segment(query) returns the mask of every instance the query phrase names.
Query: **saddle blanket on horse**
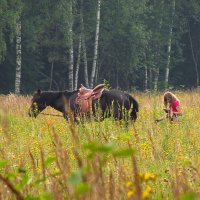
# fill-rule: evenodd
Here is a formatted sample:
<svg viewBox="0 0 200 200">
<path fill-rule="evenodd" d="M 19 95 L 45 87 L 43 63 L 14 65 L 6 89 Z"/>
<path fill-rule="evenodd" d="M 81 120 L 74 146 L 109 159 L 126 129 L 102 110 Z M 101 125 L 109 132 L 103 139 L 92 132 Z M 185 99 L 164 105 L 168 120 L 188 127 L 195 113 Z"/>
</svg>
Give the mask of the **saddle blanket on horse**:
<svg viewBox="0 0 200 200">
<path fill-rule="evenodd" d="M 104 89 L 104 84 L 100 84 L 98 85 L 93 89 L 88 89 L 81 84 L 81 85 L 79 89 L 78 95 L 76 99 L 76 104 L 78 104 L 80 108 L 80 113 L 85 114 L 90 113 L 91 108 L 92 106 L 92 102 L 99 99 L 101 96 L 102 92 Z"/>
</svg>

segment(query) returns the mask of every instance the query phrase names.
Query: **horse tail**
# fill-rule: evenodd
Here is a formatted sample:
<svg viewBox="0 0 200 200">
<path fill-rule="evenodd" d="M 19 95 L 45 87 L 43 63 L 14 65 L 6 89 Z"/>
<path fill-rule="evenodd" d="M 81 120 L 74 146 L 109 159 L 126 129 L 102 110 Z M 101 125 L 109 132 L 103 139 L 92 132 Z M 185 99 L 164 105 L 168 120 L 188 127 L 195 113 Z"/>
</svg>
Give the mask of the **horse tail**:
<svg viewBox="0 0 200 200">
<path fill-rule="evenodd" d="M 131 107 L 132 110 L 131 111 L 130 115 L 133 121 L 134 119 L 134 122 L 137 118 L 137 112 L 139 112 L 139 105 L 135 98 L 130 95 L 129 96 L 129 100 Z"/>
</svg>

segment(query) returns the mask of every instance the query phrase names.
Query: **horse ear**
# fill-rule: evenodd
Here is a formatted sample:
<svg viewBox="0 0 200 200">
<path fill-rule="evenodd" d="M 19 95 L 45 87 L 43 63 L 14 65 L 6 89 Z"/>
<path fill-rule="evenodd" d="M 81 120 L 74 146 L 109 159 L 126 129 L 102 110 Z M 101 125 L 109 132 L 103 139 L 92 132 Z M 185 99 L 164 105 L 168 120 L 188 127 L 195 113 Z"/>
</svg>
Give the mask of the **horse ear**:
<svg viewBox="0 0 200 200">
<path fill-rule="evenodd" d="M 39 88 L 37 91 L 38 96 L 39 95 L 41 94 L 41 90 Z"/>
</svg>

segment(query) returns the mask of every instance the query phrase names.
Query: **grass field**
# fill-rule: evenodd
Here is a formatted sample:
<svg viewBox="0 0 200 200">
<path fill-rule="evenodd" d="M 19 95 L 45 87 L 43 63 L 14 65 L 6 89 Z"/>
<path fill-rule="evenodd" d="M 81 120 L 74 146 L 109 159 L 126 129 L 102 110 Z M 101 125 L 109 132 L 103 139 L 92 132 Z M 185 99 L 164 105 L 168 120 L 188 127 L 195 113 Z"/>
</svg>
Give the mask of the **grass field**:
<svg viewBox="0 0 200 200">
<path fill-rule="evenodd" d="M 163 199 L 167 200 L 176 199 L 188 200 L 193 199 L 200 199 L 200 94 L 194 91 L 177 91 L 176 93 L 180 100 L 183 113 L 179 123 L 170 124 L 168 120 L 155 124 L 154 119 L 164 114 L 162 110 L 163 106 L 162 98 L 161 94 L 140 93 L 134 94 L 140 105 L 140 109 L 136 123 L 128 126 L 122 122 L 116 122 L 111 119 L 107 119 L 102 122 L 91 121 L 80 125 L 69 124 L 61 117 L 56 117 L 45 115 L 40 115 L 36 118 L 30 118 L 27 114 L 30 103 L 30 97 L 15 96 L 11 94 L 7 96 L 0 96 L 0 199 L 71 199 L 87 199 L 92 200 L 101 199 Z M 54 110 L 50 108 L 45 110 L 46 113 L 61 114 Z"/>
</svg>

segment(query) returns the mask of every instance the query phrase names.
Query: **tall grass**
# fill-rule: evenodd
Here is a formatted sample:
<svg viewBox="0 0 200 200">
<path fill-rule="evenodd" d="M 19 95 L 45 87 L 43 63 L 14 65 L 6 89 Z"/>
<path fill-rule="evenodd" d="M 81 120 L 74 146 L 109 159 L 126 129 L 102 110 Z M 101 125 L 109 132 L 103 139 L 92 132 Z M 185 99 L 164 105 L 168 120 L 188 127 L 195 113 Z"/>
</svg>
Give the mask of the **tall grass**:
<svg viewBox="0 0 200 200">
<path fill-rule="evenodd" d="M 39 115 L 36 119 L 28 117 L 27 113 L 30 105 L 30 97 L 17 96 L 13 95 L 4 96 L 0 96 L 0 199 L 114 199 L 200 199 L 200 193 L 200 94 L 194 91 L 177 91 L 176 93 L 180 100 L 184 115 L 180 118 L 180 122 L 175 124 L 170 124 L 168 120 L 155 124 L 154 119 L 164 114 L 162 110 L 163 104 L 161 94 L 154 95 L 150 94 L 138 93 L 134 95 L 139 102 L 140 106 L 140 110 L 137 122 L 128 125 L 123 122 L 117 122 L 112 119 L 107 119 L 102 122 L 96 122 L 92 119 L 88 122 L 77 125 L 73 123 L 67 123 L 62 117 L 58 117 Z M 55 114 L 60 114 L 51 108 L 48 108 L 43 112 Z"/>
</svg>

